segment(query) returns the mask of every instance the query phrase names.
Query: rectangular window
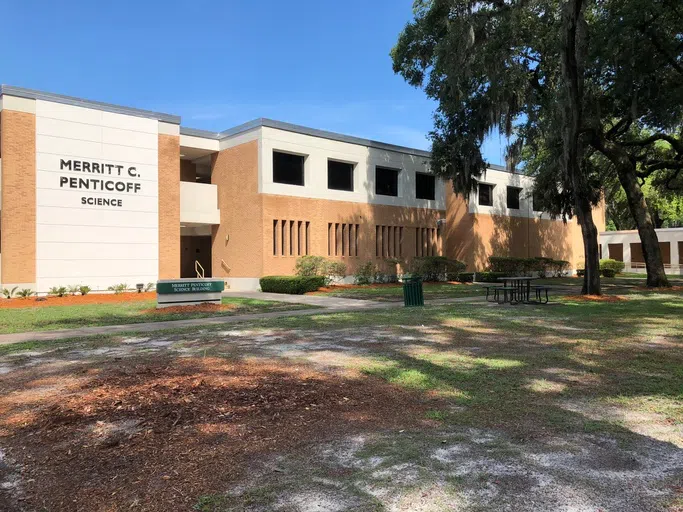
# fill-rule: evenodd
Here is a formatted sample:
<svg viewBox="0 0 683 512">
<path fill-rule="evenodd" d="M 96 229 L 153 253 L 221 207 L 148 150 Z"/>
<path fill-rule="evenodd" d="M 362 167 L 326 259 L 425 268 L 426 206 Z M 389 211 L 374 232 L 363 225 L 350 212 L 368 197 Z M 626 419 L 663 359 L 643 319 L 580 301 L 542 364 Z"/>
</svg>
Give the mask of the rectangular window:
<svg viewBox="0 0 683 512">
<path fill-rule="evenodd" d="M 341 239 L 342 237 L 341 246 L 341 252 L 342 256 L 346 256 L 347 255 L 346 250 L 347 252 L 347 226 L 346 224 L 342 224 L 341 233 Z"/>
<path fill-rule="evenodd" d="M 281 224 L 281 255 L 284 256 L 286 255 L 286 227 L 287 221 L 282 219 Z"/>
<path fill-rule="evenodd" d="M 535 190 L 534 189 L 532 196 L 532 205 L 533 211 L 542 211 L 542 197 L 540 193 Z"/>
<path fill-rule="evenodd" d="M 507 209 L 520 209 L 520 195 L 522 190 L 521 188 L 508 186 L 507 189 Z"/>
<path fill-rule="evenodd" d="M 398 178 L 399 170 L 388 168 L 376 166 L 375 187 L 375 192 L 377 195 L 392 196 L 398 196 Z"/>
<path fill-rule="evenodd" d="M 482 206 L 493 206 L 493 185 L 480 183 L 478 187 L 478 204 Z"/>
<path fill-rule="evenodd" d="M 332 249 L 333 245 L 332 238 L 333 229 L 333 225 L 332 223 L 328 223 L 328 256 L 332 256 Z"/>
<path fill-rule="evenodd" d="M 347 191 L 353 191 L 354 189 L 353 177 L 354 173 L 354 164 L 342 162 L 332 160 L 328 160 L 328 189 Z"/>
<path fill-rule="evenodd" d="M 294 227 L 295 223 L 294 221 L 290 221 L 289 226 L 289 255 L 292 256 L 294 255 L 294 248 L 295 244 L 294 239 L 294 231 L 295 233 Z"/>
<path fill-rule="evenodd" d="M 310 222 L 306 220 L 305 225 L 305 254 L 308 255 L 310 254 Z"/>
<path fill-rule="evenodd" d="M 430 174 L 416 173 L 416 198 L 418 199 L 435 200 L 435 176 Z"/>
<path fill-rule="evenodd" d="M 305 157 L 301 155 L 297 155 L 275 151 L 273 153 L 273 182 L 277 183 L 304 186 L 304 165 Z"/>
</svg>

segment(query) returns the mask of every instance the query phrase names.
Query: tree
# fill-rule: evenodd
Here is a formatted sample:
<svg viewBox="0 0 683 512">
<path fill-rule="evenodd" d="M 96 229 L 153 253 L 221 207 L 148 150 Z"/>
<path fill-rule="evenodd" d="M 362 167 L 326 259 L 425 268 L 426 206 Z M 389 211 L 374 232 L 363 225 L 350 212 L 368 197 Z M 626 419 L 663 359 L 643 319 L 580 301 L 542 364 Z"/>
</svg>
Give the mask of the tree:
<svg viewBox="0 0 683 512">
<path fill-rule="evenodd" d="M 683 227 L 683 195 L 675 191 L 669 191 L 656 185 L 655 177 L 647 177 L 641 187 L 649 208 L 651 216 L 656 228 L 662 228 Z M 605 183 L 605 194 L 607 225 L 607 230 L 631 230 L 637 227 L 633 218 L 630 213 L 626 196 L 616 176 L 609 176 Z"/>
<path fill-rule="evenodd" d="M 539 0 L 523 2 L 508 2 L 504 0 L 422 0 L 415 3 L 414 20 L 406 26 L 392 52 L 394 70 L 414 86 L 423 87 L 427 95 L 438 101 L 431 138 L 433 168 L 436 173 L 451 179 L 455 192 L 468 196 L 486 167 L 480 151 L 484 137 L 493 129 L 500 128 L 510 137 L 517 128 L 519 148 L 536 146 L 548 155 L 546 160 L 557 173 L 553 190 L 544 195 L 551 204 L 549 211 L 568 216 L 576 214 L 582 229 L 586 258 L 585 293 L 599 293 L 598 251 L 597 232 L 592 216 L 592 206 L 598 201 L 589 181 L 582 176 L 583 149 L 579 147 L 581 132 L 581 68 L 576 64 L 575 94 L 566 88 L 562 58 L 566 36 L 559 2 L 555 0 Z M 573 145 L 568 151 L 564 143 Z"/>
<path fill-rule="evenodd" d="M 596 163 L 608 162 L 618 179 L 639 232 L 648 273 L 648 286 L 667 285 L 654 224 L 641 185 L 644 179 L 655 174 L 663 186 L 679 190 L 683 187 L 683 42 L 682 6 L 678 0 L 422 0 L 415 2 L 415 19 L 405 27 L 392 54 L 395 70 L 439 102 L 432 137 L 436 170 L 454 178 L 455 190 L 467 193 L 483 168 L 480 149 L 484 136 L 494 127 L 500 126 L 510 136 L 515 128 L 517 139 L 510 149 L 534 146 L 556 156 L 561 142 L 560 183 L 583 229 L 587 269 L 596 257 L 593 219 L 585 213 L 596 191 L 590 189 Z M 596 283 L 585 281 L 586 287 L 595 289 Z"/>
</svg>

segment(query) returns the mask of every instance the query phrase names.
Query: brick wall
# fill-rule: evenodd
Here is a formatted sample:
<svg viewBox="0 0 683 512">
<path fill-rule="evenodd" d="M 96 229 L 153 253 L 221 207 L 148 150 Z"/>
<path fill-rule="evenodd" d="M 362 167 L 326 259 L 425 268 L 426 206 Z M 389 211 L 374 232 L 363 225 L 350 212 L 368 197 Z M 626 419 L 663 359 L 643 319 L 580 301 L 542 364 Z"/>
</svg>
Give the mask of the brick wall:
<svg viewBox="0 0 683 512">
<path fill-rule="evenodd" d="M 180 156 L 179 136 L 159 134 L 158 154 L 159 210 L 159 279 L 180 278 Z"/>
</svg>

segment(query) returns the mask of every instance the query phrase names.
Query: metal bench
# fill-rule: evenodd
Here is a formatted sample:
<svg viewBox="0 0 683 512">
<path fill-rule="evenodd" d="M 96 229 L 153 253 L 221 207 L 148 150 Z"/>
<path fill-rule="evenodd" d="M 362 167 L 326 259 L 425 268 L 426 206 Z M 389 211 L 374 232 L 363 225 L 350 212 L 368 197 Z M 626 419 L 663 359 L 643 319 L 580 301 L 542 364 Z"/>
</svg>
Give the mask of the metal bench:
<svg viewBox="0 0 683 512">
<path fill-rule="evenodd" d="M 554 287 L 546 285 L 532 285 L 533 290 L 534 288 L 536 298 L 536 302 L 540 304 L 548 304 L 549 300 L 548 292 Z M 544 293 L 545 295 L 545 302 L 543 298 Z"/>
<path fill-rule="evenodd" d="M 508 302 L 508 297 L 510 297 L 510 302 L 512 302 L 514 298 L 516 289 L 497 284 L 481 283 L 474 283 L 485 288 L 486 292 L 486 302 L 496 302 L 500 304 Z M 500 300 L 501 290 L 503 293 L 503 301 Z M 493 299 L 488 299 L 491 295 Z"/>
</svg>

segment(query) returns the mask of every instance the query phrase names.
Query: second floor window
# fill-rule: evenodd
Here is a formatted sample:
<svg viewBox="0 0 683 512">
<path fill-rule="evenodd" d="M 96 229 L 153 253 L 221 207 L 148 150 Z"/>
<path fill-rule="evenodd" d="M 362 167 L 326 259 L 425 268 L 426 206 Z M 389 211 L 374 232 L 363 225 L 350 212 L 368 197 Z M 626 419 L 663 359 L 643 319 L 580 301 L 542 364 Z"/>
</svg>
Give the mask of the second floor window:
<svg viewBox="0 0 683 512">
<path fill-rule="evenodd" d="M 398 196 L 398 176 L 399 170 L 388 168 L 376 166 L 375 187 L 375 192 L 377 195 L 392 196 Z"/>
<path fill-rule="evenodd" d="M 493 206 L 493 190 L 494 186 L 489 184 L 480 183 L 478 186 L 478 204 L 481 206 Z"/>
<path fill-rule="evenodd" d="M 422 173 L 416 173 L 416 198 L 418 199 L 435 200 L 435 179 L 434 175 Z"/>
<path fill-rule="evenodd" d="M 354 165 L 349 163 L 331 160 L 328 160 L 328 189 L 348 191 L 353 191 L 354 189 L 353 177 Z"/>
<path fill-rule="evenodd" d="M 293 185 L 304 186 L 304 166 L 305 156 L 275 151 L 273 153 L 273 182 L 277 183 Z"/>
<path fill-rule="evenodd" d="M 507 189 L 507 209 L 520 209 L 520 195 L 522 190 L 521 188 L 508 186 Z"/>
</svg>

